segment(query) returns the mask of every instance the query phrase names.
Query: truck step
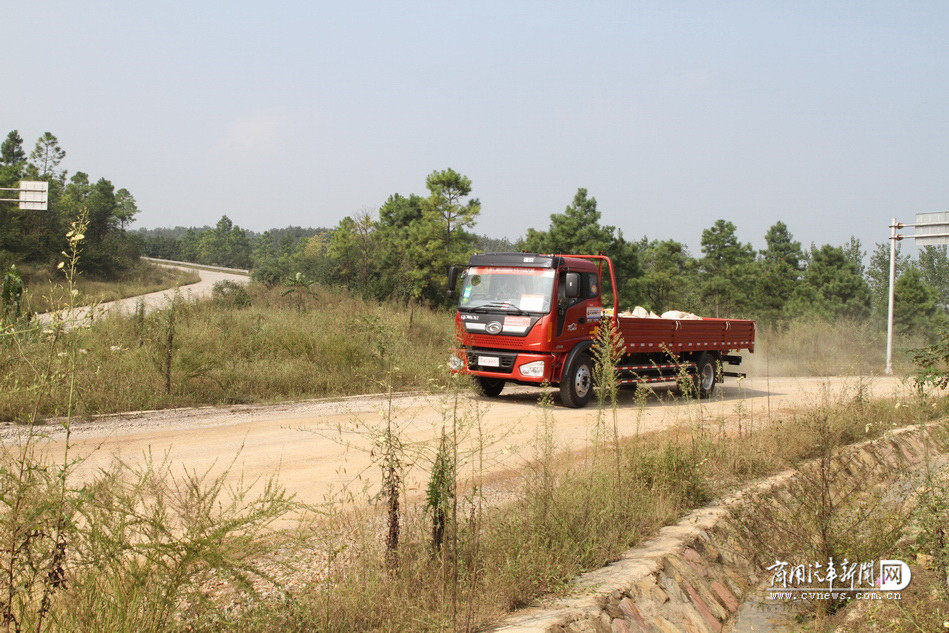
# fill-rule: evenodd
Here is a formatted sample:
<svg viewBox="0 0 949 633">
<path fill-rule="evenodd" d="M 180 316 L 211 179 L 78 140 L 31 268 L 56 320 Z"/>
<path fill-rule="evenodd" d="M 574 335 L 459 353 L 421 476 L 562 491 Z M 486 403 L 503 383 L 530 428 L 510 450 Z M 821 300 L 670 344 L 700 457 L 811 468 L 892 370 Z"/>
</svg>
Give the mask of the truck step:
<svg viewBox="0 0 949 633">
<path fill-rule="evenodd" d="M 688 363 L 672 364 L 659 364 L 637 365 L 619 365 L 615 368 L 619 371 L 659 371 L 669 369 L 679 370 L 683 368 L 688 369 L 695 369 L 695 363 L 687 362 Z"/>
<path fill-rule="evenodd" d="M 635 379 L 621 379 L 616 382 L 619 384 L 649 383 L 658 382 L 674 382 L 677 378 L 674 376 L 661 376 L 659 377 L 651 377 L 647 378 L 643 377 Z"/>
</svg>

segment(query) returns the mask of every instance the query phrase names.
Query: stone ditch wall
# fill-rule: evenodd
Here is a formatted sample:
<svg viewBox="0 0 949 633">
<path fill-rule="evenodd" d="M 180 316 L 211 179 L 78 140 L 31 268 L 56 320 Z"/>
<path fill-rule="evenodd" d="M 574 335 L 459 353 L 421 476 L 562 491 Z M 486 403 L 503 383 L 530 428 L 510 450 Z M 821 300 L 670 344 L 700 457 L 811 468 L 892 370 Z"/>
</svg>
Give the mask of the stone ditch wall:
<svg viewBox="0 0 949 633">
<path fill-rule="evenodd" d="M 743 550 L 734 525 L 728 519 L 736 509 L 749 510 L 746 499 L 756 491 L 765 491 L 776 498 L 789 497 L 788 488 L 795 474 L 788 471 L 754 484 L 724 500 L 718 505 L 693 511 L 677 524 L 662 528 L 657 536 L 626 552 L 615 563 L 580 576 L 569 596 L 516 612 L 491 631 L 497 633 L 719 633 L 762 579 L 763 570 L 751 564 L 751 553 Z M 842 454 L 856 467 L 848 471 L 849 476 L 881 480 L 922 465 L 936 450 L 927 425 L 894 430 L 879 439 L 848 447 Z"/>
</svg>

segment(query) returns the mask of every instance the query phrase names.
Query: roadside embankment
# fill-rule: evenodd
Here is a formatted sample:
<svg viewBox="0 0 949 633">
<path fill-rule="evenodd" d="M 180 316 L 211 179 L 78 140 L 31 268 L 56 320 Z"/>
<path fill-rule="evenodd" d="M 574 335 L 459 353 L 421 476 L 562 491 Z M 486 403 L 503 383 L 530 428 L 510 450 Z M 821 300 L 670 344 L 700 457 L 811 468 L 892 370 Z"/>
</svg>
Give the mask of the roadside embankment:
<svg viewBox="0 0 949 633">
<path fill-rule="evenodd" d="M 784 472 L 747 487 L 716 505 L 696 510 L 674 525 L 662 528 L 657 536 L 624 553 L 617 562 L 579 577 L 570 596 L 514 613 L 492 632 L 499 633 L 622 633 L 656 632 L 718 633 L 732 620 L 743 600 L 749 597 L 768 572 L 759 563 L 760 552 L 748 541 L 748 528 L 755 525 L 754 512 L 772 510 L 776 505 L 793 506 L 799 499 L 796 491 L 807 465 L 800 469 Z M 889 431 L 881 438 L 844 448 L 834 457 L 841 485 L 867 488 L 923 467 L 935 453 L 945 451 L 944 422 Z M 763 498 L 771 499 L 771 503 L 761 504 Z"/>
</svg>

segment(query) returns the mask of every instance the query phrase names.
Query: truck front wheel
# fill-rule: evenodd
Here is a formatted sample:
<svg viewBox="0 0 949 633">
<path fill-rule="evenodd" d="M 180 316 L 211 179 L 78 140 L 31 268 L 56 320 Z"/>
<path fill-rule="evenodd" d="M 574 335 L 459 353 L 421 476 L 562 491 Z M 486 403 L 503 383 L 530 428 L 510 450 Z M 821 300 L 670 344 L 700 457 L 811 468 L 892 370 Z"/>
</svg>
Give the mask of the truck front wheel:
<svg viewBox="0 0 949 633">
<path fill-rule="evenodd" d="M 498 379 L 479 376 L 475 376 L 475 383 L 476 389 L 481 395 L 489 397 L 496 397 L 500 394 L 504 387 L 505 381 Z"/>
<path fill-rule="evenodd" d="M 576 356 L 569 366 L 565 369 L 560 382 L 560 397 L 563 405 L 572 408 L 581 408 L 587 405 L 593 395 L 593 367 L 591 359 L 588 355 L 581 353 Z"/>
</svg>

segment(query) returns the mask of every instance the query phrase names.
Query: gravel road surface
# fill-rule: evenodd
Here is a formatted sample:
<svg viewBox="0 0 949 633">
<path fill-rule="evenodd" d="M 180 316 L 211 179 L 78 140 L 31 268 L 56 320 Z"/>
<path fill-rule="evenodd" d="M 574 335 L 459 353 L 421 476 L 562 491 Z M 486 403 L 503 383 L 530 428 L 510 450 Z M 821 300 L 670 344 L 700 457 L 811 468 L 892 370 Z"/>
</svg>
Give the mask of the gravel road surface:
<svg viewBox="0 0 949 633">
<path fill-rule="evenodd" d="M 370 429 L 381 429 L 386 398 L 375 395 L 350 398 L 275 405 L 171 410 L 101 417 L 74 425 L 72 454 L 85 456 L 79 474 L 95 472 L 117 457 L 134 463 L 150 452 L 155 456 L 167 455 L 176 468 L 217 471 L 230 466 L 229 478 L 246 480 L 274 476 L 301 501 L 318 504 L 345 491 L 377 490 L 378 474 L 371 455 Z M 731 379 L 719 387 L 713 399 L 700 404 L 671 400 L 671 391 L 663 388 L 643 406 L 637 404 L 631 391 L 622 391 L 618 425 L 621 436 L 657 431 L 676 425 L 710 424 L 717 429 L 721 418 L 734 427 L 740 420 L 746 430 L 777 420 L 783 413 L 818 402 L 826 391 L 834 397 L 852 393 L 861 379 L 873 395 L 886 396 L 901 389 L 900 380 L 891 377 L 859 378 L 752 378 L 739 383 Z M 538 406 L 538 389 L 512 387 L 495 400 L 461 394 L 457 404 L 469 425 L 475 408 L 480 412 L 481 435 L 487 439 L 485 471 L 500 474 L 522 468 L 533 453 L 544 410 Z M 405 440 L 421 450 L 433 447 L 443 425 L 443 412 L 455 405 L 449 397 L 401 393 L 392 399 L 397 424 Z M 594 408 L 571 410 L 557 405 L 551 411 L 554 438 L 560 450 L 580 449 L 587 445 L 597 416 Z M 421 491 L 425 481 L 423 468 L 414 468 L 407 481 L 410 494 Z M 48 450 L 60 454 L 63 448 L 62 434 L 51 423 Z M 18 427 L 0 427 L 0 439 L 13 440 Z"/>
</svg>

